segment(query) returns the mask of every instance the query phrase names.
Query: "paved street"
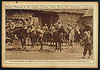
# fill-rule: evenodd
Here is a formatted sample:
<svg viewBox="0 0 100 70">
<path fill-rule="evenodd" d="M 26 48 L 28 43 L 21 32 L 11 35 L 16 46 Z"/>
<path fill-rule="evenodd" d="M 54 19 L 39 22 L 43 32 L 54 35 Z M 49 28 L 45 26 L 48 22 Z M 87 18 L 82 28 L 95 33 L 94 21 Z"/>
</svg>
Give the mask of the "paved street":
<svg viewBox="0 0 100 70">
<path fill-rule="evenodd" d="M 82 55 L 83 51 L 83 46 L 75 46 L 72 48 L 70 47 L 69 49 L 65 43 L 62 47 L 62 51 L 61 52 L 57 51 L 55 51 L 55 47 L 53 46 L 43 46 L 43 51 L 42 52 L 38 51 L 40 50 L 40 46 L 36 46 L 36 44 L 34 48 L 31 48 L 31 46 L 26 46 L 28 51 L 24 51 L 16 49 L 15 49 L 11 51 L 10 49 L 6 49 L 6 59 L 36 59 L 34 60 L 41 59 L 39 60 L 46 59 L 44 60 L 49 59 L 54 59 L 52 60 L 57 59 L 63 59 L 61 60 L 66 59 L 66 60 L 69 59 L 83 59 L 81 58 L 83 54 Z M 85 59 L 88 59 L 88 57 L 87 55 Z M 92 57 L 91 58 L 92 60 Z"/>
</svg>

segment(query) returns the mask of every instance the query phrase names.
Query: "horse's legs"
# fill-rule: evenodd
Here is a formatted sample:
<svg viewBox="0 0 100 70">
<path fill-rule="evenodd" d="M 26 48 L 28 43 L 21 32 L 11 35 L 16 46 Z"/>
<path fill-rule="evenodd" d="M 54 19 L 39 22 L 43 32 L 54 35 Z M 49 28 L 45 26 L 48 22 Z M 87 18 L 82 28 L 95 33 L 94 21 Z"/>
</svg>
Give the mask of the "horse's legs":
<svg viewBox="0 0 100 70">
<path fill-rule="evenodd" d="M 43 43 L 45 46 L 45 38 L 43 38 Z"/>
<path fill-rule="evenodd" d="M 79 41 L 79 47 L 81 44 L 81 38 Z"/>
<path fill-rule="evenodd" d="M 50 46 L 52 46 L 52 40 L 50 38 Z"/>
<path fill-rule="evenodd" d="M 31 47 L 34 48 L 34 41 L 35 40 L 31 39 Z"/>
<path fill-rule="evenodd" d="M 47 47 L 47 38 L 45 38 L 45 44 Z"/>
<path fill-rule="evenodd" d="M 69 38 L 68 43 L 68 49 L 70 46 L 70 42 L 71 40 Z"/>
<path fill-rule="evenodd" d="M 63 46 L 63 41 L 62 44 Z"/>
<path fill-rule="evenodd" d="M 53 39 L 53 45 L 54 47 L 54 43 L 55 43 Z"/>
<path fill-rule="evenodd" d="M 27 36 L 27 45 L 29 45 L 29 38 Z"/>
<path fill-rule="evenodd" d="M 35 46 L 36 38 L 35 36 L 33 43 L 34 41 L 34 44 Z"/>
<path fill-rule="evenodd" d="M 48 40 L 46 36 L 46 47 L 48 44 Z"/>
<path fill-rule="evenodd" d="M 21 44 L 23 49 L 23 40 L 21 38 Z"/>
<path fill-rule="evenodd" d="M 39 46 L 39 39 L 37 37 L 37 43 Z"/>
<path fill-rule="evenodd" d="M 26 39 L 23 39 L 24 49 L 26 49 Z"/>
<path fill-rule="evenodd" d="M 73 40 L 71 40 L 72 47 L 73 49 Z"/>
<path fill-rule="evenodd" d="M 67 38 L 66 43 L 69 47 L 69 40 Z"/>
<path fill-rule="evenodd" d="M 57 49 L 57 43 L 56 41 L 56 45 L 55 52 Z"/>
<path fill-rule="evenodd" d="M 40 43 L 41 46 L 40 51 L 44 49 L 42 49 L 43 47 L 43 40 L 41 38 L 39 39 Z"/>
<path fill-rule="evenodd" d="M 35 45 L 35 40 L 34 43 Z"/>
<path fill-rule="evenodd" d="M 50 44 L 48 45 L 52 46 L 52 38 L 50 36 L 49 39 Z"/>
<path fill-rule="evenodd" d="M 49 38 L 47 38 L 47 45 L 49 45 L 48 42 L 49 42 Z"/>
<path fill-rule="evenodd" d="M 61 43 L 59 43 L 59 49 L 61 53 Z"/>
<path fill-rule="evenodd" d="M 26 43 L 26 39 L 21 39 L 22 48 L 25 49 L 26 49 L 25 45 Z"/>
</svg>

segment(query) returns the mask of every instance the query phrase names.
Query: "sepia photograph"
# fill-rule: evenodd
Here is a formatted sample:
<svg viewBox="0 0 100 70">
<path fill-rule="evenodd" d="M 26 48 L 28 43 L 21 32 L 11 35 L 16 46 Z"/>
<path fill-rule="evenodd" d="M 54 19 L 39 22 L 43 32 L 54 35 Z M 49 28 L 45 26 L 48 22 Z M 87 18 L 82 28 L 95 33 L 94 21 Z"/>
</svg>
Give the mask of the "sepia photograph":
<svg viewBox="0 0 100 70">
<path fill-rule="evenodd" d="M 75 2 L 77 3 L 69 2 L 44 2 L 44 4 L 41 2 L 36 2 L 30 3 L 32 2 L 17 2 L 19 3 L 13 2 L 3 2 L 2 16 L 2 20 L 4 20 L 2 23 L 2 66 L 5 67 L 23 67 L 28 68 L 30 67 L 35 68 L 44 67 L 49 68 L 47 67 L 54 68 L 79 68 L 83 67 L 84 68 L 97 68 L 98 66 L 98 19 L 98 3 L 96 2 L 87 2 L 86 6 L 85 3 L 86 2 Z M 70 65 L 71 63 L 71 67 Z"/>
</svg>

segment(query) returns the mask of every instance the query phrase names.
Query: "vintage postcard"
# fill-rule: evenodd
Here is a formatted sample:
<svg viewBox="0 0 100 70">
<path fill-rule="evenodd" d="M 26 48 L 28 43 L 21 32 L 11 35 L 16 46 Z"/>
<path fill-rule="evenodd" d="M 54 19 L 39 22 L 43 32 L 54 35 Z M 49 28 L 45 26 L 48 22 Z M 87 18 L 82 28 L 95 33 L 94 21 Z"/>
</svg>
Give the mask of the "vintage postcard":
<svg viewBox="0 0 100 70">
<path fill-rule="evenodd" d="M 98 2 L 42 2 L 32 1 L 34 2 L 28 1 L 8 1 L 3 1 L 2 4 L 2 67 L 11 68 L 98 68 Z"/>
</svg>

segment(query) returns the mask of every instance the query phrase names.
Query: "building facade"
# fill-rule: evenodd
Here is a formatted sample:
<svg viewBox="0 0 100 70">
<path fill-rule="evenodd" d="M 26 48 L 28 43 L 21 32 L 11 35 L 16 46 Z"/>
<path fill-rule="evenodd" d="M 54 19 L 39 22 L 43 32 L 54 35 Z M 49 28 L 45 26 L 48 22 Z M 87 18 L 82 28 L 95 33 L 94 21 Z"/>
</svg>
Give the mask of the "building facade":
<svg viewBox="0 0 100 70">
<path fill-rule="evenodd" d="M 10 19 L 15 21 L 16 25 L 19 20 L 22 20 L 23 17 L 27 22 L 27 24 L 28 24 L 32 23 L 30 24 L 34 23 L 35 25 L 39 25 L 44 26 L 46 23 L 48 26 L 48 27 L 52 24 L 56 23 L 59 19 L 60 20 L 64 23 L 62 24 L 72 24 L 77 23 L 75 22 L 79 20 L 79 18 L 80 18 L 85 14 L 85 10 L 83 9 L 67 9 L 57 10 L 59 9 L 52 10 L 48 9 L 40 10 L 29 10 L 15 9 L 17 10 L 13 9 L 11 10 L 10 8 L 10 10 L 6 10 L 6 19 Z M 32 16 L 31 19 L 31 23 L 30 20 L 29 21 L 30 18 L 28 17 Z"/>
<path fill-rule="evenodd" d="M 89 9 L 88 11 L 87 9 L 87 13 L 86 11 L 85 16 L 84 14 L 81 18 L 81 24 L 83 24 L 84 25 L 86 30 L 90 30 L 89 29 L 93 30 L 93 9 Z"/>
</svg>

